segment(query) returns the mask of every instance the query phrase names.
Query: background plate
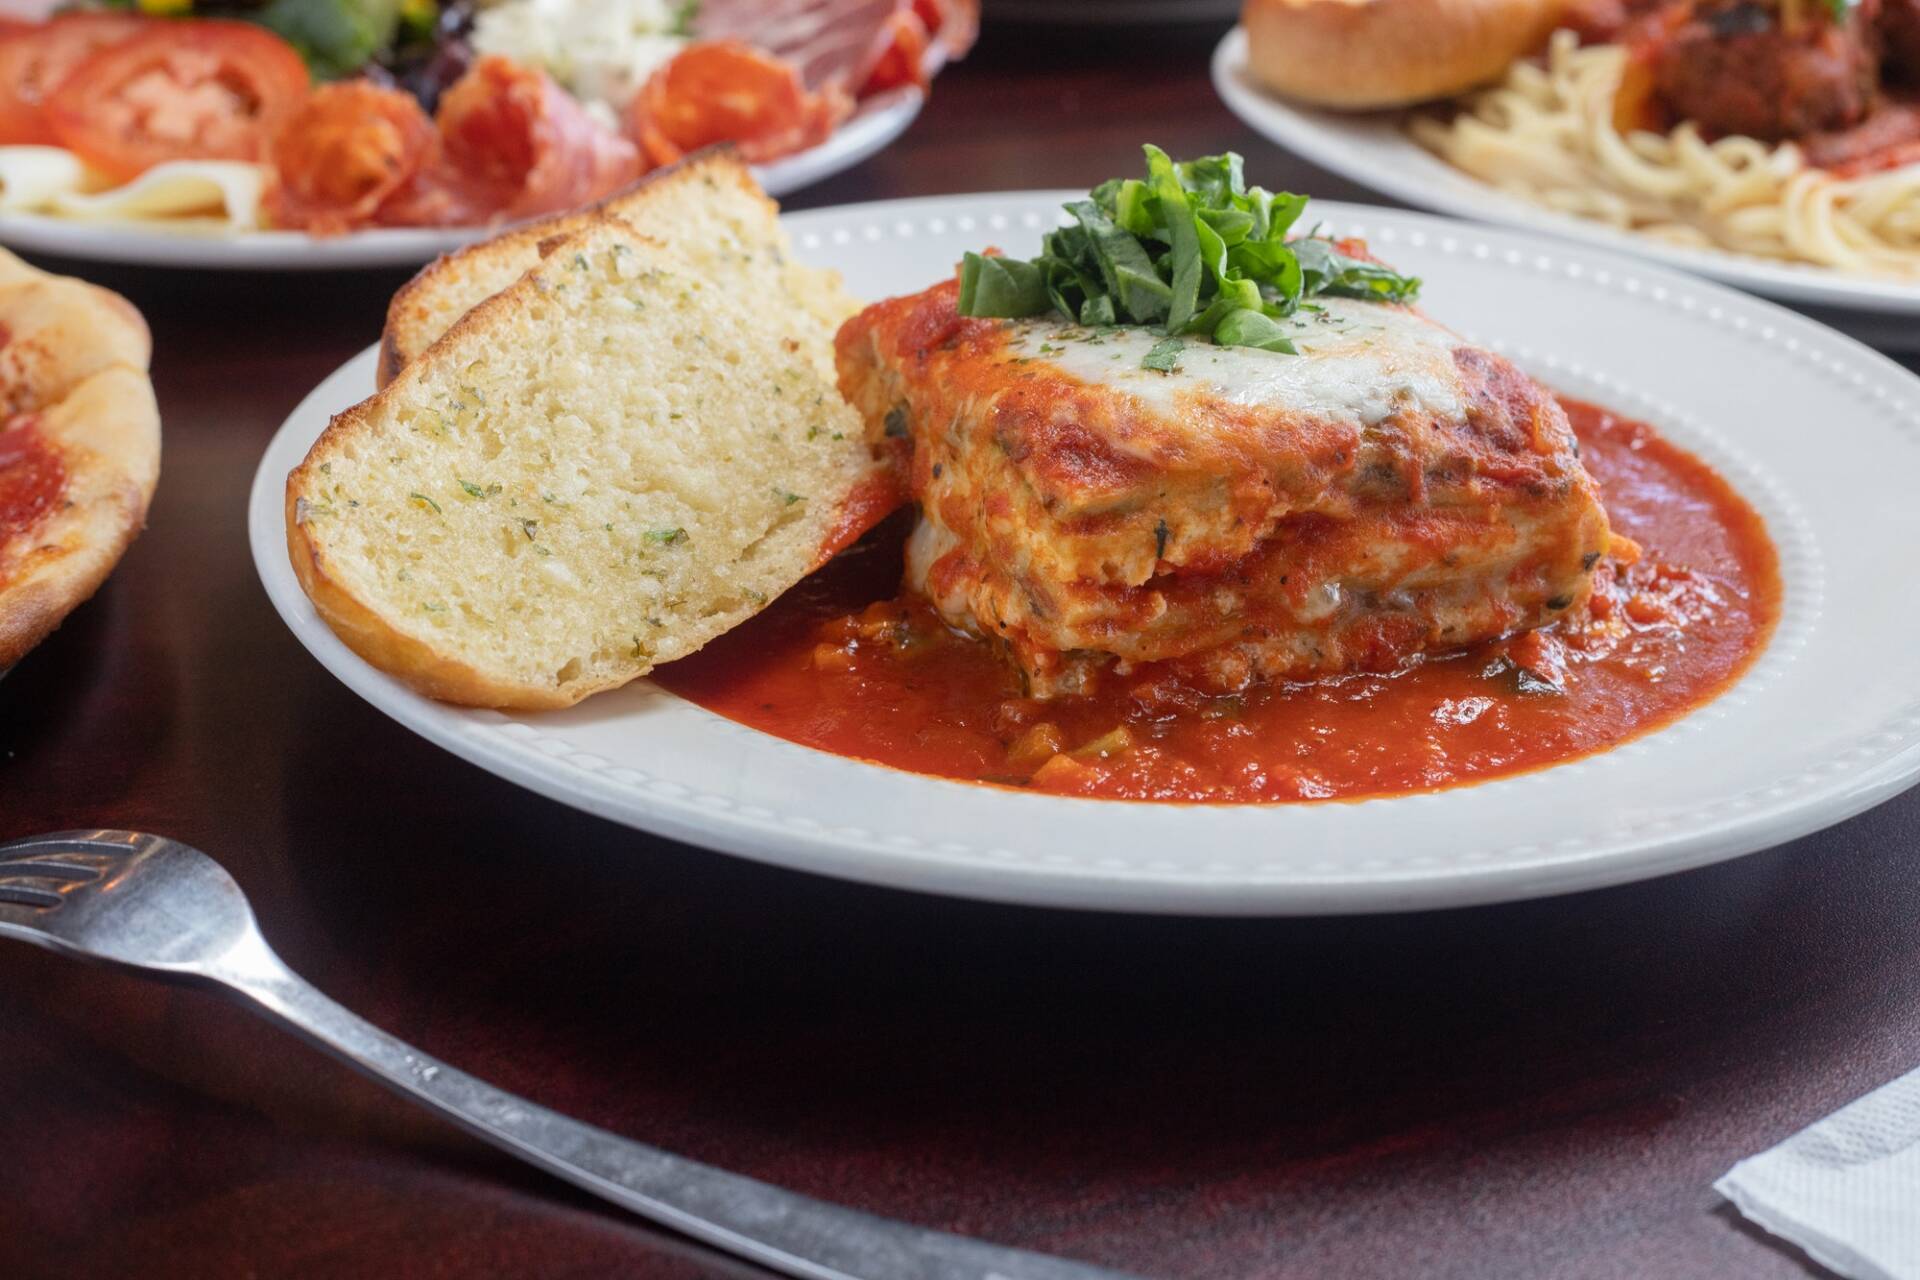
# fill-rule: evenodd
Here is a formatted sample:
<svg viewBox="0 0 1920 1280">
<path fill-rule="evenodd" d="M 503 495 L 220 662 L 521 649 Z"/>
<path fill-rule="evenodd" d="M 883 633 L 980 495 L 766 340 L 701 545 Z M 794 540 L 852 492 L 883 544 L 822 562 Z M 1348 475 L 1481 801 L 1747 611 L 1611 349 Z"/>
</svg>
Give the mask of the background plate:
<svg viewBox="0 0 1920 1280">
<path fill-rule="evenodd" d="M 1270 95 L 1246 75 L 1246 36 L 1238 26 L 1217 46 L 1212 63 L 1213 82 L 1225 104 L 1254 130 L 1276 144 L 1333 173 L 1410 204 L 1459 216 L 1551 233 L 1626 252 L 1716 279 L 1759 294 L 1807 305 L 1920 319 L 1920 285 L 1846 275 L 1827 269 L 1676 246 L 1547 209 L 1506 194 L 1457 169 L 1417 144 L 1401 127 L 1399 113 L 1338 113 L 1290 104 Z M 1901 347 L 1920 341 L 1920 326 L 1902 325 L 1907 337 L 1900 341 L 1888 325 L 1862 334 L 1877 342 L 1885 331 Z"/>
<path fill-rule="evenodd" d="M 351 654 L 316 616 L 288 565 L 282 519 L 284 478 L 334 413 L 371 392 L 374 351 L 364 352 L 317 387 L 283 425 L 262 459 L 250 500 L 249 528 L 256 565 L 272 601 L 303 644 L 346 685 L 405 726 L 511 782 L 618 822 L 754 858 L 843 877 L 1000 900 L 1142 911 L 1271 914 L 1410 909 L 1535 896 L 1642 878 L 1740 854 L 1838 821 L 1913 783 L 1920 764 L 1920 603 L 1896 577 L 1920 537 L 1909 477 L 1920 465 L 1920 380 L 1855 342 L 1775 306 L 1640 262 L 1519 233 L 1328 202 L 1311 213 L 1340 234 L 1365 235 L 1386 260 L 1425 277 L 1427 310 L 1471 339 L 1500 349 L 1552 385 L 1644 418 L 1721 470 L 1764 515 L 1781 553 L 1786 606 L 1776 639 L 1735 689 L 1675 726 L 1599 756 L 1514 778 L 1408 798 L 1274 806 L 1180 806 L 1068 799 L 932 779 L 812 751 L 723 720 L 644 681 L 562 712 L 516 715 L 458 709 L 420 698 Z M 842 270 L 856 295 L 874 298 L 917 289 L 949 273 L 963 250 L 990 243 L 1029 253 L 1069 192 L 905 200 L 788 215 L 800 256 Z"/>
<path fill-rule="evenodd" d="M 12 249 L 86 260 L 153 266 L 241 270 L 302 270 L 414 266 L 492 233 L 492 228 L 379 228 L 320 239 L 296 231 L 260 231 L 232 234 L 170 230 L 132 223 L 88 223 L 32 213 L 0 213 L 0 243 Z M 857 165 L 889 145 L 911 125 L 924 103 L 923 94 L 907 93 L 864 110 L 819 146 L 753 170 L 764 188 L 775 197 L 787 195 Z"/>
</svg>

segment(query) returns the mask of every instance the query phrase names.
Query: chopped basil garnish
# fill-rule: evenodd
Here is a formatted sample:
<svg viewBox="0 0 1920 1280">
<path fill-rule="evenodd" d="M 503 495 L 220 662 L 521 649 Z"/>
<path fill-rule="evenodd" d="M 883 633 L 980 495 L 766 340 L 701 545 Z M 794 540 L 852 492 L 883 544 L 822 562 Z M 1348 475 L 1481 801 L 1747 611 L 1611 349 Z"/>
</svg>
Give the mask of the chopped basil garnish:
<svg viewBox="0 0 1920 1280">
<path fill-rule="evenodd" d="M 963 315 L 1017 318 L 1053 312 L 1073 323 L 1148 326 L 1169 337 L 1206 336 L 1218 344 L 1292 353 L 1296 350 L 1279 324 L 1313 296 L 1328 295 L 1401 303 L 1417 298 L 1420 281 L 1342 253 L 1333 241 L 1315 236 L 1289 240 L 1287 234 L 1306 207 L 1306 197 L 1245 186 L 1241 157 L 1233 153 L 1176 163 L 1157 147 L 1147 145 L 1147 177 L 1110 180 L 1066 207 L 1075 223 L 1047 233 L 1040 257 L 1026 261 L 968 253 L 961 266 L 958 309 Z M 1171 371 L 1149 355 L 1143 366 Z"/>
<path fill-rule="evenodd" d="M 1185 346 L 1184 341 L 1177 337 L 1169 337 L 1161 340 L 1153 346 L 1141 362 L 1141 368 L 1170 374 L 1176 370 L 1179 357 Z"/>
</svg>

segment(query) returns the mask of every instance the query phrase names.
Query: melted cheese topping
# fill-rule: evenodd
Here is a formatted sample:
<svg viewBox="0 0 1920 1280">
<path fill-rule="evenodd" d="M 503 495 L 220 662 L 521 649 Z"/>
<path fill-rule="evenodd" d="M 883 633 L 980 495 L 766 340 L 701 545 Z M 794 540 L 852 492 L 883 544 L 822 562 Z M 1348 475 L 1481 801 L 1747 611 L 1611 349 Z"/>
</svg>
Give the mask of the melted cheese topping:
<svg viewBox="0 0 1920 1280">
<path fill-rule="evenodd" d="M 1077 380 L 1135 396 L 1160 414 L 1177 412 L 1186 398 L 1199 397 L 1243 407 L 1279 405 L 1304 415 L 1374 425 L 1408 406 L 1438 417 L 1457 418 L 1465 409 L 1453 353 L 1460 340 L 1444 328 L 1412 311 L 1372 302 L 1331 297 L 1315 303 L 1324 309 L 1300 314 L 1287 326 L 1298 356 L 1243 347 L 1221 347 L 1201 339 L 1188 340 L 1172 373 L 1143 368 L 1142 361 L 1161 339 L 1149 330 L 1130 327 L 1101 332 L 1093 342 L 1093 330 L 1051 319 L 1022 321 L 1015 328 L 1008 347 L 1018 357 L 1044 361 Z"/>
</svg>

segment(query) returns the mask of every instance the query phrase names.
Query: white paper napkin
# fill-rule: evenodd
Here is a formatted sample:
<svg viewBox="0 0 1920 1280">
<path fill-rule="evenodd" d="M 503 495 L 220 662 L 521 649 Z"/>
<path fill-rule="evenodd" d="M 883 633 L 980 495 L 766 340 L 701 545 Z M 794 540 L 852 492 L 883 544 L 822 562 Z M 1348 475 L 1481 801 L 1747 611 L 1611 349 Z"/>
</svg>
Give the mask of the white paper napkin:
<svg viewBox="0 0 1920 1280">
<path fill-rule="evenodd" d="M 1740 1162 L 1714 1185 L 1748 1219 L 1799 1246 L 1814 1259 L 1851 1280 L 1920 1280 L 1920 1070 L 1895 1080 L 1803 1130 L 1771 1150 Z"/>
</svg>

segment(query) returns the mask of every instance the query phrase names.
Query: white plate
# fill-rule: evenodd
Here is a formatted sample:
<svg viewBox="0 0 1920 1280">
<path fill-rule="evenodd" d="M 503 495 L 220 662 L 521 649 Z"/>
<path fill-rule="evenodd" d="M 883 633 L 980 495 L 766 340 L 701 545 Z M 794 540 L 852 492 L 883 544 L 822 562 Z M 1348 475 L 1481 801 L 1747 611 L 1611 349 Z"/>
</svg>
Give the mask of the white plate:
<svg viewBox="0 0 1920 1280">
<path fill-rule="evenodd" d="M 0 243 L 14 249 L 86 260 L 154 266 L 244 270 L 298 270 L 414 266 L 492 233 L 496 228 L 402 228 L 369 230 L 320 239 L 296 231 L 199 232 L 131 222 L 89 223 L 40 214 L 0 212 Z M 909 127 L 924 104 L 924 95 L 906 92 L 851 119 L 819 146 L 753 170 L 766 191 L 776 197 L 787 195 L 855 166 L 889 145 Z"/>
<path fill-rule="evenodd" d="M 346 685 L 405 726 L 514 783 L 621 823 L 753 858 L 844 877 L 992 899 L 1143 911 L 1272 914 L 1407 909 L 1526 897 L 1627 881 L 1734 856 L 1817 829 L 1898 792 L 1920 772 L 1920 602 L 1903 584 L 1920 532 L 1909 476 L 1920 470 L 1920 380 L 1859 344 L 1773 305 L 1618 255 L 1419 215 L 1326 203 L 1313 212 L 1341 234 L 1365 235 L 1386 259 L 1425 278 L 1428 310 L 1472 339 L 1501 349 L 1553 385 L 1644 418 L 1721 470 L 1764 515 L 1781 553 L 1786 603 L 1776 639 L 1729 693 L 1674 726 L 1607 753 L 1527 775 L 1415 797 L 1274 806 L 1181 806 L 1061 798 L 928 778 L 818 752 L 743 728 L 643 682 L 562 712 L 520 715 L 457 709 L 420 698 L 351 654 L 315 615 L 288 565 L 282 520 L 283 481 L 330 417 L 372 390 L 371 348 L 328 378 L 293 413 L 264 454 L 251 497 L 250 534 L 258 570 L 275 605 L 303 644 Z M 1070 192 L 947 197 L 820 210 L 787 217 L 801 255 L 841 270 L 859 297 L 912 291 L 947 274 L 964 250 L 991 243 L 1028 253 Z"/>
<path fill-rule="evenodd" d="M 1539 206 L 1502 192 L 1461 171 L 1419 145 L 1402 129 L 1398 113 L 1353 114 L 1323 111 L 1284 102 L 1259 87 L 1246 72 L 1247 44 L 1244 29 L 1236 27 L 1217 47 L 1212 62 L 1213 85 L 1228 107 L 1257 133 L 1322 168 L 1407 203 L 1459 216 L 1551 233 L 1638 255 L 1771 297 L 1807 305 L 1920 317 L 1920 285 L 1847 275 L 1817 266 L 1775 262 L 1723 252 L 1675 246 Z"/>
</svg>

